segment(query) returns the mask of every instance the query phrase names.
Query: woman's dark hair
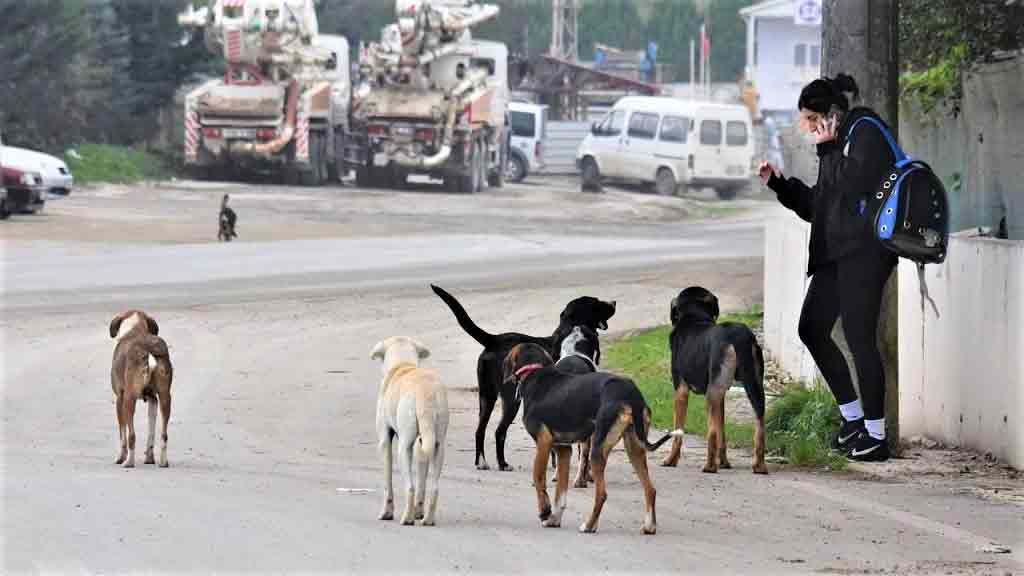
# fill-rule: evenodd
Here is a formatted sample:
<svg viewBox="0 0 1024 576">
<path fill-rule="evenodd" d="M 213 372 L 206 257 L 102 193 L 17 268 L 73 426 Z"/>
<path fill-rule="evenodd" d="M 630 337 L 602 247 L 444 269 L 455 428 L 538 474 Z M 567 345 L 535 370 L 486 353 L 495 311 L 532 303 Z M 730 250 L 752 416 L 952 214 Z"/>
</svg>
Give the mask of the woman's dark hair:
<svg viewBox="0 0 1024 576">
<path fill-rule="evenodd" d="M 846 112 L 850 106 L 846 93 L 852 94 L 852 99 L 856 99 L 859 94 L 859 89 L 854 79 L 849 75 L 841 73 L 832 78 L 824 77 L 813 81 L 802 89 L 798 102 L 798 109 L 807 109 L 822 114 L 828 113 L 833 105 Z"/>
</svg>

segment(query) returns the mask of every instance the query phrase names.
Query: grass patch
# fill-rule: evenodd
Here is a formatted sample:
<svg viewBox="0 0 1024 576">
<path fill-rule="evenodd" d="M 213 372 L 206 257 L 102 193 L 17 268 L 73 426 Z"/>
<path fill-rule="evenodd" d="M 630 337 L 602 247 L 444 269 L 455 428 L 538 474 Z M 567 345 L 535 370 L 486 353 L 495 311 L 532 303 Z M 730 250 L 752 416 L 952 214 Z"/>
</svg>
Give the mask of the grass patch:
<svg viewBox="0 0 1024 576">
<path fill-rule="evenodd" d="M 145 180 L 163 179 L 169 174 L 169 169 L 158 156 L 140 149 L 97 144 L 84 144 L 76 148 L 77 158 L 70 154 L 66 156 L 65 160 L 75 179 L 76 184 L 103 183 L 129 184 Z"/>
<path fill-rule="evenodd" d="M 767 450 L 771 454 L 785 457 L 789 463 L 799 466 L 827 467 L 838 470 L 845 466 L 846 460 L 829 449 L 829 443 L 839 424 L 839 415 L 834 399 L 826 386 L 806 388 L 798 384 L 790 384 L 782 395 L 770 403 L 766 415 Z M 630 377 L 636 382 L 652 412 L 653 426 L 669 430 L 673 424 L 673 389 L 671 381 L 671 356 L 668 343 L 671 326 L 662 326 L 613 342 L 603 353 L 603 368 Z M 685 432 L 705 436 L 707 429 L 704 397 L 690 393 Z M 726 420 L 726 436 L 729 447 L 751 447 L 753 434 L 752 424 Z M 758 307 L 743 313 L 726 315 L 719 320 L 740 322 L 755 328 L 761 324 L 763 313 Z"/>
<path fill-rule="evenodd" d="M 830 444 L 832 436 L 839 427 L 840 418 L 834 397 L 825 385 L 808 388 L 795 384 L 787 387 L 786 391 L 769 406 L 766 415 L 767 445 L 769 453 L 784 456 L 790 463 L 800 466 L 824 466 L 837 470 L 846 467 L 846 458 L 831 451 Z"/>
<path fill-rule="evenodd" d="M 652 425 L 664 429 L 671 429 L 673 425 L 673 390 L 671 378 L 671 358 L 668 341 L 671 326 L 663 326 L 614 342 L 602 352 L 603 360 L 602 368 L 628 376 L 635 381 L 652 412 Z M 689 394 L 685 431 L 692 434 L 706 435 L 707 427 L 704 396 Z M 726 436 L 728 447 L 748 447 L 752 446 L 753 428 L 750 423 L 737 423 L 726 419 Z M 744 313 L 724 315 L 719 321 L 741 322 L 754 327 L 760 325 L 762 314 L 759 307 Z"/>
</svg>

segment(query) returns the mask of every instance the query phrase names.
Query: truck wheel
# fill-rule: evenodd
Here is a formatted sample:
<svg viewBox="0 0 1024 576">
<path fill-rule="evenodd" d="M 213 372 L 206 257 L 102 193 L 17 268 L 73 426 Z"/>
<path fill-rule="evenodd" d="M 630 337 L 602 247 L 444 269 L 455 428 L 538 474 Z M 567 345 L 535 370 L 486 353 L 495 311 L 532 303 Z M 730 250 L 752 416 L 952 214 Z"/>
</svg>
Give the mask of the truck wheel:
<svg viewBox="0 0 1024 576">
<path fill-rule="evenodd" d="M 7 199 L 0 199 L 0 220 L 8 219 L 11 213 L 9 209 Z"/>
<path fill-rule="evenodd" d="M 326 164 L 322 149 L 323 139 L 319 134 L 310 133 L 309 138 L 309 168 L 300 171 L 301 182 L 305 186 L 315 187 L 320 185 L 326 175 Z"/>
<path fill-rule="evenodd" d="M 478 147 L 474 141 L 470 148 L 470 153 L 469 166 L 464 169 L 460 175 L 459 182 L 459 192 L 466 194 L 472 194 L 479 190 L 479 181 L 480 171 L 478 163 L 479 161 Z"/>
<path fill-rule="evenodd" d="M 600 174 L 599 169 L 594 159 L 588 156 L 583 159 L 582 164 L 582 189 L 596 192 L 601 190 Z"/>
<path fill-rule="evenodd" d="M 663 196 L 674 196 L 677 188 L 677 183 L 675 178 L 671 171 L 667 168 L 662 167 L 657 171 L 654 188 L 656 193 Z"/>
<path fill-rule="evenodd" d="M 504 142 L 499 149 L 499 156 L 497 165 L 495 169 L 489 173 L 488 182 L 492 187 L 498 188 L 502 188 L 504 184 L 506 165 L 508 160 L 507 155 L 507 147 Z"/>
<path fill-rule="evenodd" d="M 488 179 L 488 164 L 489 152 L 486 143 L 482 139 L 478 142 L 477 155 L 479 160 L 478 165 L 479 173 L 476 192 L 481 192 L 485 191 L 489 184 Z"/>
<path fill-rule="evenodd" d="M 332 153 L 327 155 L 326 170 L 326 179 L 331 184 L 338 184 L 341 179 L 341 170 L 338 168 L 343 165 L 343 158 L 345 145 L 344 142 L 344 133 L 340 130 L 335 130 L 334 136 L 335 142 L 335 150 L 331 151 Z"/>
</svg>

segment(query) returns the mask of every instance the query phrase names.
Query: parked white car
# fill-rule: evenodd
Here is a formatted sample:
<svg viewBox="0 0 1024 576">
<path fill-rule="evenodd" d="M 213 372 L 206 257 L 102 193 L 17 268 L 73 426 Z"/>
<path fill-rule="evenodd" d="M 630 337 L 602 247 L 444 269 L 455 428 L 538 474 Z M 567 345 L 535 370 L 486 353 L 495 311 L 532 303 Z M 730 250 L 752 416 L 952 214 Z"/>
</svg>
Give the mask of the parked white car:
<svg viewBox="0 0 1024 576">
<path fill-rule="evenodd" d="M 529 173 L 543 168 L 543 154 L 547 133 L 547 106 L 523 102 L 511 101 L 508 106 L 509 124 L 511 129 L 510 144 L 510 152 L 506 169 L 506 181 L 519 182 L 525 179 Z"/>
<path fill-rule="evenodd" d="M 621 98 L 601 121 L 596 122 L 578 149 L 576 160 L 585 189 L 596 189 L 605 179 L 635 181 L 651 184 L 658 194 L 673 195 L 681 186 L 714 188 L 720 198 L 733 198 L 739 190 L 749 187 L 753 171 L 754 141 L 749 111 L 745 106 L 683 100 L 673 98 L 636 96 Z"/>
<path fill-rule="evenodd" d="M 5 165 L 24 171 L 39 173 L 42 177 L 45 191 L 56 194 L 68 195 L 72 190 L 74 182 L 72 174 L 64 161 L 56 157 L 40 152 L 27 149 L 9 146 L 3 146 L 3 156 Z"/>
</svg>

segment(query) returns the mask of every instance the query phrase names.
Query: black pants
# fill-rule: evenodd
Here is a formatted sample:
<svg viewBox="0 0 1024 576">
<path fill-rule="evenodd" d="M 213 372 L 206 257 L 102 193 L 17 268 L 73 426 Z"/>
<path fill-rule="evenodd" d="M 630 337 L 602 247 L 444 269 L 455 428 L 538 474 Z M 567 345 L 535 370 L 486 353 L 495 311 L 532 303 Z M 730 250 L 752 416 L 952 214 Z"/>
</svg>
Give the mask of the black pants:
<svg viewBox="0 0 1024 576">
<path fill-rule="evenodd" d="M 799 323 L 799 336 L 811 354 L 838 403 L 845 404 L 857 399 L 848 364 L 843 354 L 830 336 L 837 320 L 841 318 L 846 341 L 854 360 L 865 418 L 871 420 L 882 419 L 884 415 L 885 383 L 881 358 L 877 345 L 877 326 L 883 290 L 897 259 L 881 247 L 871 246 L 838 261 L 819 267 L 814 274 L 805 298 Z"/>
</svg>

